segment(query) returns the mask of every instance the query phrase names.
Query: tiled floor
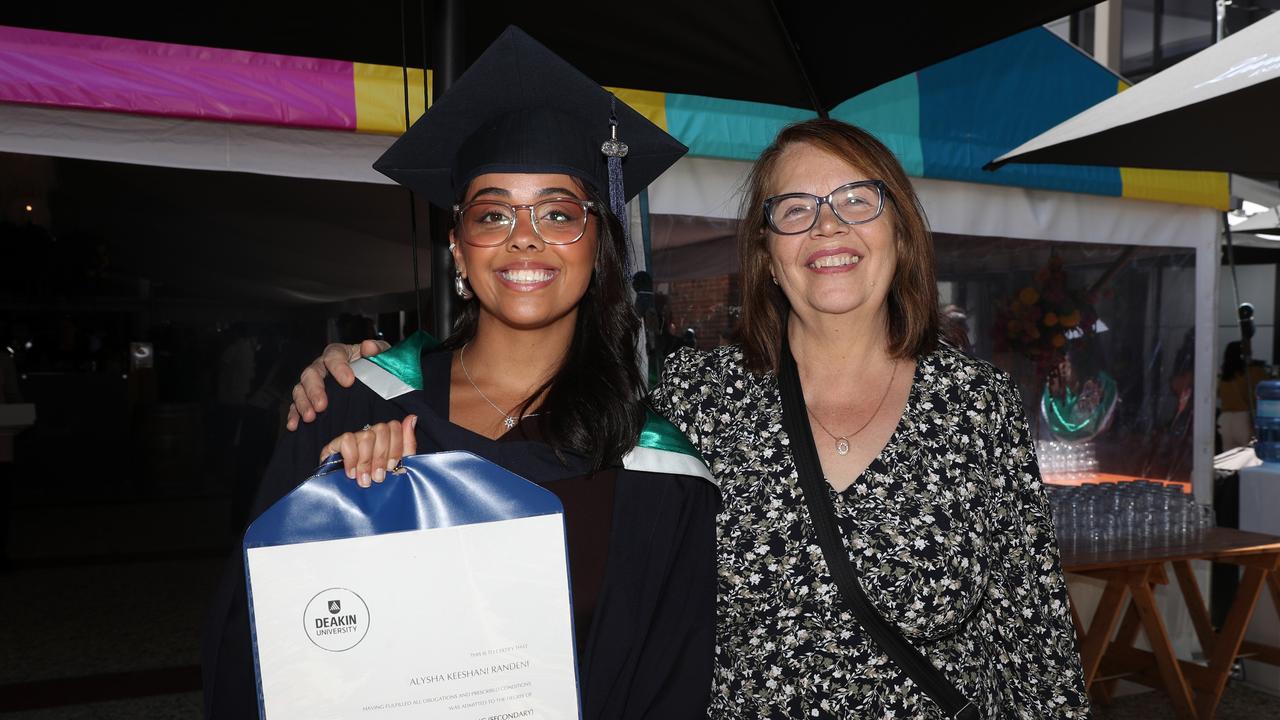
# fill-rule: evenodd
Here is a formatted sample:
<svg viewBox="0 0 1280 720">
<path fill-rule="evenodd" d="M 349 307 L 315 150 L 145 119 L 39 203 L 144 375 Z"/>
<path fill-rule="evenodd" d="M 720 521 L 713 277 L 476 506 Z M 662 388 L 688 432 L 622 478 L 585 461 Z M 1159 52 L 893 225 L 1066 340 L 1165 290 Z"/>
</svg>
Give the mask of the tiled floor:
<svg viewBox="0 0 1280 720">
<path fill-rule="evenodd" d="M 199 692 L 187 693 L 53 708 L 5 714 L 5 718 L 13 720 L 199 720 L 201 713 L 201 696 Z"/>
<path fill-rule="evenodd" d="M 133 500 L 86 492 L 74 482 L 61 485 L 61 496 L 48 487 L 15 487 L 9 548 L 12 566 L 0 579 L 0 717 L 29 719 L 200 718 L 199 665 L 200 630 L 208 601 L 225 564 L 231 536 L 227 529 L 227 501 L 215 496 Z"/>
<path fill-rule="evenodd" d="M 3 684 L 183 666 L 198 665 L 200 628 L 206 599 L 210 596 L 223 563 L 218 560 L 205 558 L 189 561 L 141 562 L 18 570 L 4 579 L 5 592 L 0 593 L 0 615 L 7 620 L 0 624 L 0 647 L 22 649 L 18 653 L 0 653 L 0 675 Z"/>
<path fill-rule="evenodd" d="M 1236 683 L 1227 688 L 1215 716 L 1216 720 L 1274 720 L 1280 717 L 1280 696 L 1270 694 Z M 1111 706 L 1095 708 L 1095 720 L 1152 720 L 1174 718 L 1172 707 L 1162 693 L 1149 692 L 1117 699 Z"/>
</svg>

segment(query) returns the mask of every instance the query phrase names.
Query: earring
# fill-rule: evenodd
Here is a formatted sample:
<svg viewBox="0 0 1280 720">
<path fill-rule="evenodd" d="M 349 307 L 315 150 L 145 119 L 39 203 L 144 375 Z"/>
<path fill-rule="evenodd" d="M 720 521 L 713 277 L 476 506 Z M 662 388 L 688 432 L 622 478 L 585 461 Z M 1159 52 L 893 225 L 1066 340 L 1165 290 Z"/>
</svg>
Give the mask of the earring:
<svg viewBox="0 0 1280 720">
<path fill-rule="evenodd" d="M 455 271 L 454 289 L 457 295 L 464 300 L 469 300 L 475 295 L 460 272 Z"/>
<path fill-rule="evenodd" d="M 451 242 L 448 246 L 448 250 L 451 254 L 455 251 L 456 247 L 456 243 Z"/>
<path fill-rule="evenodd" d="M 774 284 L 777 285 L 779 284 L 777 279 L 776 276 L 772 276 L 771 274 L 771 279 Z"/>
</svg>

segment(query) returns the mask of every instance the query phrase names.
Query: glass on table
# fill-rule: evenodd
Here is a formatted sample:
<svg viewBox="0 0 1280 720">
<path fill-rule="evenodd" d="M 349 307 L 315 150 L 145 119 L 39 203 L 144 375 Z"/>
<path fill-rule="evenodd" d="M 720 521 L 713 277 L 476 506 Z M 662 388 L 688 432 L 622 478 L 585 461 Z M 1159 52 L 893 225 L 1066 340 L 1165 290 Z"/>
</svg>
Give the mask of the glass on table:
<svg viewBox="0 0 1280 720">
<path fill-rule="evenodd" d="M 1196 506 L 1198 508 L 1197 529 L 1198 536 L 1203 537 L 1212 529 L 1216 527 L 1216 520 L 1215 511 L 1212 505 L 1208 504 L 1200 504 Z"/>
</svg>

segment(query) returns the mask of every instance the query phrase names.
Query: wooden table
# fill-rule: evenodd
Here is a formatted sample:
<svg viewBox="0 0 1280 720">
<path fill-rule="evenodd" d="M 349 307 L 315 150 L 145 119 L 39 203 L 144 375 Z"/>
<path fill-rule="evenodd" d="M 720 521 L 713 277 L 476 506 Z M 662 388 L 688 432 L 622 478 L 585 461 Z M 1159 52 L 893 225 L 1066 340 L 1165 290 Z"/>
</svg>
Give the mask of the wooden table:
<svg viewBox="0 0 1280 720">
<path fill-rule="evenodd" d="M 1086 629 L 1072 606 L 1073 620 L 1079 639 L 1086 686 L 1103 704 L 1111 700 L 1116 681 L 1122 678 L 1167 691 L 1178 718 L 1206 720 L 1213 716 L 1237 656 L 1280 666 L 1280 648 L 1242 641 L 1263 586 L 1269 587 L 1275 605 L 1280 609 L 1280 537 L 1217 527 L 1199 539 L 1186 545 L 1100 552 L 1073 552 L 1063 548 L 1063 571 L 1105 580 L 1106 586 L 1090 624 Z M 1166 564 L 1172 567 L 1208 664 L 1200 664 L 1177 659 L 1152 591 L 1157 584 L 1167 584 Z M 1222 629 L 1215 632 L 1190 565 L 1190 560 L 1209 560 L 1243 566 L 1244 574 Z M 1145 651 L 1133 647 L 1139 631 L 1143 629 L 1153 650 Z"/>
</svg>

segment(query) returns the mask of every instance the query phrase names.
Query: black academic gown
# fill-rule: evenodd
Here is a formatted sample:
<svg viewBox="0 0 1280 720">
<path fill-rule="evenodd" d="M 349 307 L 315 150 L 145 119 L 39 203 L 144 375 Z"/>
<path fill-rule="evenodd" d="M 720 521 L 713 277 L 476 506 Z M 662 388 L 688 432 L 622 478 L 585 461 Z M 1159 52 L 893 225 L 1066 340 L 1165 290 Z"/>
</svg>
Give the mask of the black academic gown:
<svg viewBox="0 0 1280 720">
<path fill-rule="evenodd" d="M 613 468 L 612 508 L 602 577 L 594 579 L 595 601 L 589 612 L 589 630 L 579 629 L 579 678 L 584 719 L 703 718 L 711 687 L 714 642 L 716 489 L 702 478 Z M 545 442 L 508 437 L 495 441 L 448 422 L 448 354 L 440 352 L 422 355 L 426 391 L 416 391 L 387 400 L 359 382 L 349 390 L 327 380 L 328 408 L 317 420 L 285 435 L 277 447 L 251 514 L 255 518 L 314 472 L 323 446 L 337 435 L 414 413 L 419 417 L 416 434 L 420 454 L 464 449 L 554 491 L 557 481 L 580 480 L 587 466 L 575 456 L 563 464 Z M 249 632 L 242 550 L 235 548 L 214 599 L 203 638 L 202 656 L 205 717 L 211 720 L 243 720 L 257 717 L 256 687 Z M 570 548 L 572 574 L 575 554 Z"/>
</svg>

